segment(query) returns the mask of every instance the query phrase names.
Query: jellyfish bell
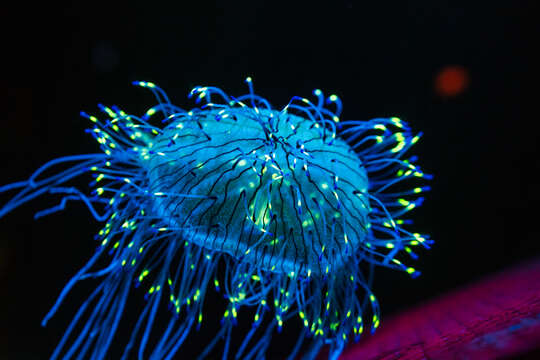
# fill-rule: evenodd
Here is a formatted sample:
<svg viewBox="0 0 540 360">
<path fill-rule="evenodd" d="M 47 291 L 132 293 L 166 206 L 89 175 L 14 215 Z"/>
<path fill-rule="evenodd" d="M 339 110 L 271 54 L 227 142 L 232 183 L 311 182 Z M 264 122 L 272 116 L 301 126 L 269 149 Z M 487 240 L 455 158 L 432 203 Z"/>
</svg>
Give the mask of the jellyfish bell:
<svg viewBox="0 0 540 360">
<path fill-rule="evenodd" d="M 367 176 L 360 160 L 343 140 L 329 138 L 323 141 L 320 128 L 315 128 L 310 120 L 274 110 L 259 110 L 258 116 L 254 118 L 251 108 L 231 108 L 178 117 L 154 140 L 154 151 L 165 155 L 152 157 L 147 163 L 149 183 L 152 192 L 162 194 L 185 194 L 185 196 L 160 196 L 155 199 L 156 211 L 174 227 L 183 229 L 183 237 L 202 247 L 226 253 L 268 271 L 307 276 L 308 272 L 321 275 L 326 267 L 332 269 L 354 254 L 367 235 L 369 204 L 367 196 Z M 307 148 L 316 150 L 311 155 Z"/>
</svg>

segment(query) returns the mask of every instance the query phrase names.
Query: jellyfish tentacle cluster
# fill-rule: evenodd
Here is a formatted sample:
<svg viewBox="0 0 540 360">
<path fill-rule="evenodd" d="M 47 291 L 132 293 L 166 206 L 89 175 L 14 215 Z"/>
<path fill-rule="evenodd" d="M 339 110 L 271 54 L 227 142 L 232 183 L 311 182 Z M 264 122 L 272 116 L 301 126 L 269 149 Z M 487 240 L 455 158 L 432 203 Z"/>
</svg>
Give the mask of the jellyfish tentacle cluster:
<svg viewBox="0 0 540 360">
<path fill-rule="evenodd" d="M 412 220 L 402 217 L 423 202 L 422 194 L 430 188 L 415 184 L 431 178 L 416 165 L 417 158 L 404 155 L 419 138 L 399 117 L 340 122 L 341 102 L 337 95 L 324 96 L 321 90 L 314 90 L 314 101 L 296 96 L 281 110 L 274 109 L 266 99 L 254 94 L 252 80 L 248 77 L 249 94 L 234 98 L 216 87 L 197 86 L 188 94 L 200 106 L 186 111 L 172 104 L 164 91 L 152 83 L 140 81 L 133 84 L 151 90 L 159 102 L 140 116 L 130 115 L 119 108 L 99 105 L 105 117 L 80 113 L 93 124 L 87 131 L 96 139 L 103 153 L 63 157 L 45 164 L 27 180 L 0 187 L 0 192 L 17 192 L 0 210 L 0 218 L 24 203 L 46 193 L 61 197 L 59 205 L 37 212 L 36 219 L 64 209 L 69 201 L 82 201 L 103 226 L 96 236 L 99 248 L 86 265 L 69 281 L 43 322 L 43 326 L 50 320 L 75 284 L 90 277 L 102 280 L 80 308 L 51 356 L 105 358 L 120 323 L 131 291 L 144 291 L 146 300 L 124 349 L 123 358 L 172 359 L 192 332 L 207 323 L 204 308 L 208 292 L 218 291 L 226 298 L 219 331 L 199 356 L 204 359 L 219 343 L 223 343 L 222 358 L 263 358 L 273 333 L 281 330 L 287 321 L 299 321 L 303 327 L 289 358 L 295 358 L 310 338 L 304 358 L 314 358 L 323 345 L 330 345 L 329 358 L 336 359 L 349 339 L 358 340 L 367 326 L 372 332 L 380 325 L 379 304 L 370 289 L 373 267 L 382 265 L 416 276 L 420 273 L 405 261 L 416 258 L 415 247 L 430 248 L 430 237 L 406 229 Z M 232 349 L 231 338 L 240 310 L 253 314 L 253 325 L 237 348 Z M 68 185 L 73 178 L 91 174 L 91 194 Z M 162 311 L 170 312 L 169 323 L 161 329 L 154 320 Z M 43 173 L 57 170 L 55 175 L 44 177 Z M 108 266 L 98 268 L 105 258 Z M 162 309 L 162 302 L 168 302 L 168 309 Z"/>
</svg>

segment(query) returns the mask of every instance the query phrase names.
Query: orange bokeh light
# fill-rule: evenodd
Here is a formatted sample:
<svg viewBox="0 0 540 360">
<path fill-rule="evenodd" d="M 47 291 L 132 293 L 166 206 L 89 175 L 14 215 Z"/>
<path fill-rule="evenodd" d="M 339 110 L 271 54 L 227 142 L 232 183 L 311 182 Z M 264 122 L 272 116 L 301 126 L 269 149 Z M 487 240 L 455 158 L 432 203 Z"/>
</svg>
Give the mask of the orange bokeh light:
<svg viewBox="0 0 540 360">
<path fill-rule="evenodd" d="M 439 96 L 444 97 L 453 97 L 463 92 L 467 87 L 469 83 L 469 76 L 468 72 L 464 67 L 456 65 L 449 65 L 441 69 L 437 74 L 435 78 L 435 90 Z"/>
</svg>

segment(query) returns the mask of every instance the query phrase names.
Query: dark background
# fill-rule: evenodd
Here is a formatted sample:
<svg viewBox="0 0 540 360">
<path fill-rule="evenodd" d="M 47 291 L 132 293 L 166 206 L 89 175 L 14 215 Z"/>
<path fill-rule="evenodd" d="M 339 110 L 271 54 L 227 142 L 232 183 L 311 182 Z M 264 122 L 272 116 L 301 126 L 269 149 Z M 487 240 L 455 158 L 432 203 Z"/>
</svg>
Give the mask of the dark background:
<svg viewBox="0 0 540 360">
<path fill-rule="evenodd" d="M 314 88 L 339 95 L 344 103 L 343 120 L 397 115 L 425 134 L 414 150 L 424 170 L 436 175 L 424 206 L 415 212 L 415 230 L 431 234 L 437 242 L 431 251 L 423 251 L 416 267 L 424 274 L 414 281 L 401 273 L 380 269 L 376 274 L 374 289 L 380 301 L 384 317 L 497 271 L 538 256 L 540 249 L 538 218 L 539 189 L 538 82 L 538 12 L 533 1 L 382 1 L 339 1 L 316 3 L 255 1 L 243 5 L 230 1 L 176 1 L 171 4 L 138 1 L 122 4 L 92 2 L 2 5 L 2 127 L 0 132 L 1 184 L 24 179 L 42 163 L 63 155 L 97 152 L 97 143 L 83 131 L 89 124 L 77 114 L 81 110 L 97 113 L 96 103 L 116 104 L 136 115 L 155 103 L 149 92 L 130 86 L 132 80 L 153 81 L 167 91 L 173 102 L 185 109 L 194 105 L 185 96 L 194 85 L 215 85 L 236 96 L 247 91 L 243 78 L 253 76 L 256 91 L 277 107 L 283 107 L 293 95 L 310 96 Z M 32 213 L 54 203 L 38 199 L 0 220 L 0 358 L 41 359 L 49 355 L 92 284 L 79 286 L 45 329 L 38 325 L 68 279 L 85 263 L 96 246 L 92 239 L 99 226 L 82 205 L 71 204 L 66 211 L 34 222 Z M 469 74 L 469 87 L 455 97 L 442 97 L 434 89 L 435 76 L 447 65 L 461 65 Z M 281 358 L 293 336 L 280 336 L 268 355 L 272 358 Z M 184 346 L 183 354 L 187 359 L 209 335 L 203 333 Z"/>
</svg>

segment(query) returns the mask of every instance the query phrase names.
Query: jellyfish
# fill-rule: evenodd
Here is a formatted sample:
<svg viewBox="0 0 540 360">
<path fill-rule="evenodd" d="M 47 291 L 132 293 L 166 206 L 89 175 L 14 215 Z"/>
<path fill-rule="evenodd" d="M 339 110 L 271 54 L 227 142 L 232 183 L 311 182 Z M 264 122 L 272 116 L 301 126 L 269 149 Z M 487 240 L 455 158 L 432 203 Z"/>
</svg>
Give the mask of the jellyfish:
<svg viewBox="0 0 540 360">
<path fill-rule="evenodd" d="M 151 82 L 138 81 L 133 84 L 151 91 L 158 102 L 139 117 L 114 106 L 98 105 L 103 115 L 80 114 L 92 123 L 87 132 L 98 142 L 101 153 L 67 156 L 46 163 L 25 180 L 0 187 L 0 193 L 13 193 L 0 210 L 0 218 L 32 199 L 46 194 L 58 197 L 58 205 L 36 212 L 36 219 L 65 209 L 69 202 L 82 201 L 102 227 L 95 237 L 97 250 L 83 267 L 70 279 L 41 323 L 45 327 L 76 284 L 86 279 L 98 279 L 98 285 L 82 304 L 50 357 L 105 359 L 123 317 L 124 309 L 134 288 L 144 292 L 145 301 L 123 349 L 123 358 L 173 359 L 189 335 L 209 321 L 221 321 L 220 329 L 198 356 L 205 359 L 217 345 L 222 346 L 222 358 L 263 359 L 273 334 L 280 331 L 287 322 L 299 321 L 301 330 L 288 358 L 295 359 L 301 351 L 305 360 L 315 358 L 323 346 L 329 346 L 329 359 L 337 359 L 348 340 L 358 340 L 366 328 L 373 332 L 380 324 L 379 303 L 370 289 L 375 266 L 386 266 L 416 277 L 420 272 L 406 263 L 417 258 L 415 248 L 429 248 L 433 241 L 428 236 L 408 230 L 411 220 L 404 215 L 423 203 L 422 193 L 430 189 L 422 183 L 432 178 L 417 165 L 417 157 L 405 155 L 422 134 L 414 134 L 406 122 L 396 117 L 340 122 L 342 104 L 337 95 L 324 96 L 321 90 L 315 90 L 313 100 L 295 96 L 280 110 L 274 109 L 266 99 L 254 93 L 252 79 L 245 79 L 250 93 L 234 98 L 216 87 L 196 86 L 188 95 L 199 106 L 187 111 L 172 104 L 164 91 Z M 205 300 L 216 290 L 225 299 L 221 320 L 205 317 Z M 230 339 L 241 311 L 251 315 L 253 324 L 236 347 Z M 72 182 L 81 177 L 91 177 L 90 189 L 76 188 Z M 154 321 L 161 312 L 168 312 L 167 323 L 161 326 Z"/>
</svg>

